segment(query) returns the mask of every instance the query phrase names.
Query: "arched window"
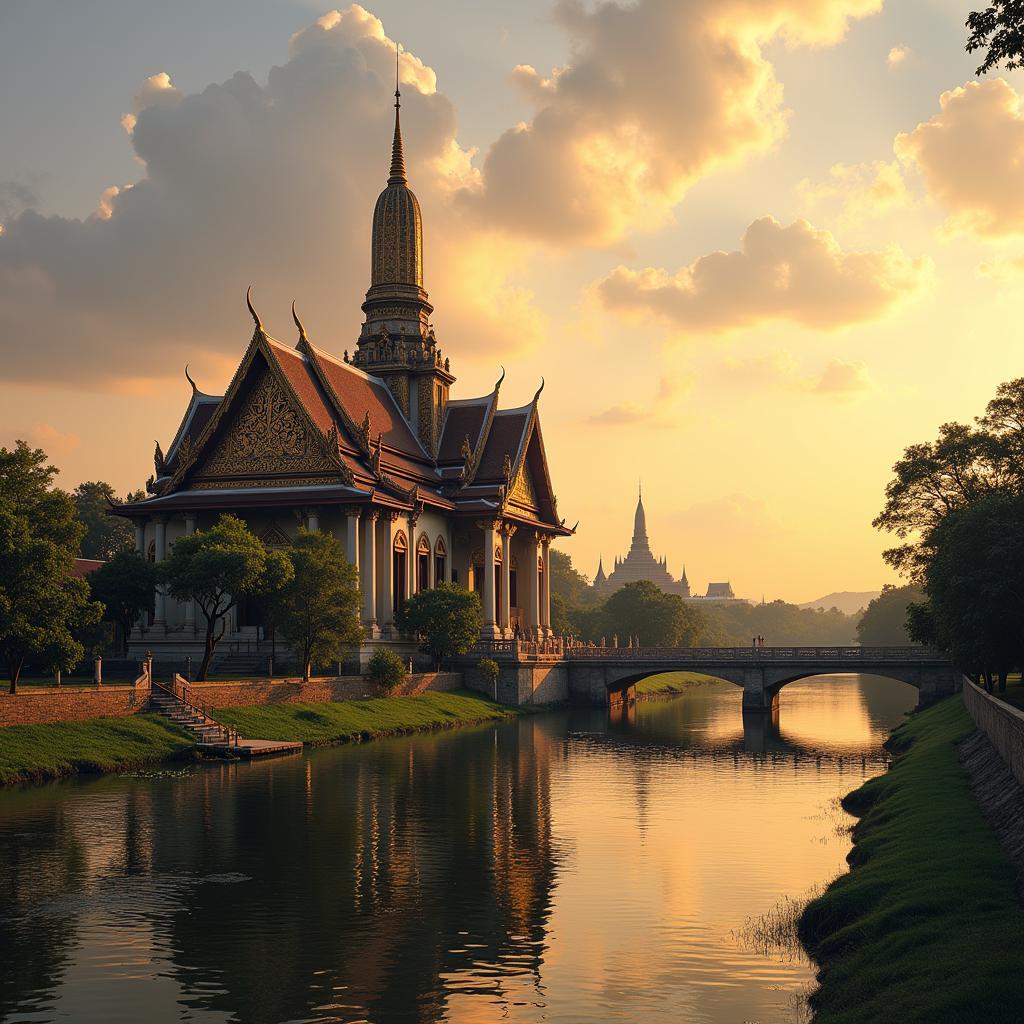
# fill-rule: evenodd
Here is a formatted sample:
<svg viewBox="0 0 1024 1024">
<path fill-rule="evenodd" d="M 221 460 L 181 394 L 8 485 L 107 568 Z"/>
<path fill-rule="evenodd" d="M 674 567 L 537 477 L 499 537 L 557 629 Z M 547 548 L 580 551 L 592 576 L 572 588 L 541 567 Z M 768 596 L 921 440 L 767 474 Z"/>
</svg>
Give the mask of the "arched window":
<svg viewBox="0 0 1024 1024">
<path fill-rule="evenodd" d="M 475 592 L 481 595 L 481 600 L 484 587 L 483 582 L 483 574 L 484 570 L 482 553 L 478 551 L 473 555 L 469 579 L 470 589 Z"/>
<path fill-rule="evenodd" d="M 260 536 L 261 541 L 267 548 L 284 547 L 290 546 L 291 542 L 287 535 L 277 524 L 272 522 L 263 532 Z"/>
<path fill-rule="evenodd" d="M 434 574 L 435 586 L 446 581 L 447 555 L 446 546 L 443 538 L 439 537 L 436 542 L 434 550 Z"/>
<path fill-rule="evenodd" d="M 509 589 L 510 605 L 514 608 L 518 608 L 518 590 L 517 567 L 517 560 L 514 554 L 510 557 Z"/>
<path fill-rule="evenodd" d="M 150 541 L 147 550 L 147 561 L 155 563 L 156 559 L 156 548 L 155 541 Z"/>
<path fill-rule="evenodd" d="M 396 612 L 403 607 L 406 600 L 406 595 L 408 544 L 404 533 L 398 533 L 395 537 L 393 545 L 392 574 L 393 611 Z"/>
<path fill-rule="evenodd" d="M 416 580 L 417 592 L 421 592 L 430 588 L 430 567 L 431 549 L 429 541 L 425 535 L 421 535 L 417 545 Z"/>
<path fill-rule="evenodd" d="M 500 621 L 501 615 L 501 610 L 503 606 L 502 569 L 503 555 L 501 545 L 495 547 L 494 582 L 494 589 L 495 611 L 496 619 Z"/>
</svg>

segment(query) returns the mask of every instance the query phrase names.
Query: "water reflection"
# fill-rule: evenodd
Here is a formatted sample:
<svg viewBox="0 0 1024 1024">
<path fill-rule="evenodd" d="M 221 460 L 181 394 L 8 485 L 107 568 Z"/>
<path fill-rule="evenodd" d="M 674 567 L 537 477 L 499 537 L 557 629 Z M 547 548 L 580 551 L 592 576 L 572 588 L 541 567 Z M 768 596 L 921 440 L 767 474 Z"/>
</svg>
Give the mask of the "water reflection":
<svg viewBox="0 0 1024 1024">
<path fill-rule="evenodd" d="M 745 723 L 732 684 L 704 686 L 671 701 L 642 703 L 614 718 L 594 710 L 551 713 L 502 725 L 328 750 L 286 761 L 67 783 L 0 793 L 0 1020 L 269 1022 L 286 1021 L 686 1021 L 789 1020 L 789 997 L 810 981 L 806 964 L 773 961 L 739 946 L 730 934 L 745 918 L 842 870 L 847 841 L 826 821 L 828 802 L 879 768 L 879 740 L 914 702 L 914 691 L 889 681 L 852 677 L 787 686 L 778 723 Z"/>
</svg>

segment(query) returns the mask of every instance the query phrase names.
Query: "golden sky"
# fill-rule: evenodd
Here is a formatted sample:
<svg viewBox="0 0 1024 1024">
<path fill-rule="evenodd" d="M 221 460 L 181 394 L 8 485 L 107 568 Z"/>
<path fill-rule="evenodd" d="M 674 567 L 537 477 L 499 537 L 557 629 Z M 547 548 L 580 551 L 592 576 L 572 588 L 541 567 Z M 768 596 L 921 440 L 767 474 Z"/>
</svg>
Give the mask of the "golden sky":
<svg viewBox="0 0 1024 1024">
<path fill-rule="evenodd" d="M 565 547 L 586 574 L 628 548 L 637 481 L 642 477 L 652 545 L 677 577 L 684 563 L 695 590 L 728 578 L 741 596 L 809 600 L 833 590 L 875 588 L 892 578 L 878 556 L 887 542 L 869 527 L 901 447 L 933 436 L 940 422 L 979 414 L 998 383 L 1022 372 L 1015 330 L 1024 309 L 1024 76 L 974 80 L 975 59 L 963 54 L 965 4 L 941 0 L 641 0 L 632 4 L 530 1 L 521 5 L 389 2 L 328 12 L 305 1 L 166 5 L 99 0 L 87 20 L 71 5 L 44 0 L 0 16 L 0 93 L 18 98 L 0 114 L 0 335 L 5 369 L 0 444 L 22 437 L 45 448 L 61 468 L 63 485 L 103 478 L 125 491 L 151 474 L 153 439 L 169 442 L 188 396 L 185 362 L 205 391 L 221 392 L 252 334 L 243 295 L 250 282 L 264 324 L 281 340 L 293 339 L 289 307 L 294 298 L 313 342 L 338 354 L 354 347 L 368 275 L 369 218 L 389 162 L 394 41 L 400 42 L 406 163 L 425 218 L 425 274 L 439 340 L 458 378 L 455 398 L 488 390 L 505 365 L 504 405 L 525 404 L 544 375 L 543 430 L 561 512 L 581 529 Z"/>
</svg>

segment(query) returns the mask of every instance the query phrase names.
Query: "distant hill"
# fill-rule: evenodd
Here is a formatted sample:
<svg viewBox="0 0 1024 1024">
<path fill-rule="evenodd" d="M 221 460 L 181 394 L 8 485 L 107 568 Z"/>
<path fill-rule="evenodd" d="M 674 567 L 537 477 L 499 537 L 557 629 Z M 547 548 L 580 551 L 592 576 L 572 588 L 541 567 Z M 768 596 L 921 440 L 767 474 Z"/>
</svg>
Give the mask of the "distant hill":
<svg viewBox="0 0 1024 1024">
<path fill-rule="evenodd" d="M 870 601 L 879 595 L 880 591 L 870 591 L 866 592 L 835 592 L 815 600 L 799 604 L 798 607 L 805 609 L 812 609 L 823 608 L 827 610 L 834 607 L 848 615 L 852 615 L 867 607 Z"/>
</svg>

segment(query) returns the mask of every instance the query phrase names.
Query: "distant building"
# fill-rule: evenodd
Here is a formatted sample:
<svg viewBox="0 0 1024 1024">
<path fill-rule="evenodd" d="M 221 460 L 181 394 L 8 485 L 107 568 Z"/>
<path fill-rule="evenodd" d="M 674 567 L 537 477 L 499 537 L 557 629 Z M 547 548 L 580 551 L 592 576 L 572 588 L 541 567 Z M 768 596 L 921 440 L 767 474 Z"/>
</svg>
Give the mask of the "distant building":
<svg viewBox="0 0 1024 1024">
<path fill-rule="evenodd" d="M 706 595 L 692 595 L 685 567 L 677 581 L 668 570 L 666 557 L 656 558 L 651 550 L 646 527 L 646 515 L 640 491 L 634 518 L 634 529 L 630 550 L 624 558 L 616 558 L 611 573 L 606 575 L 601 558 L 592 587 L 595 597 L 603 601 L 625 585 L 641 581 L 651 581 L 665 593 L 677 594 L 688 601 L 738 601 L 730 583 L 709 583 Z"/>
</svg>

